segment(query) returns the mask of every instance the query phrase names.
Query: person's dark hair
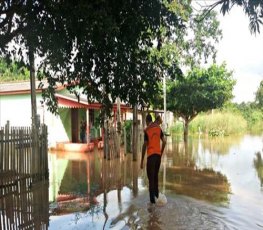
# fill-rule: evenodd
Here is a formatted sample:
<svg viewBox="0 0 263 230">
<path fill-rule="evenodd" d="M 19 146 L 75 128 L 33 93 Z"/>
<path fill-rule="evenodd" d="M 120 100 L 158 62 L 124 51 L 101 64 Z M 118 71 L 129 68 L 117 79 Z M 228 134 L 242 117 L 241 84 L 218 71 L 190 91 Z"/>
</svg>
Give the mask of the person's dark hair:
<svg viewBox="0 0 263 230">
<path fill-rule="evenodd" d="M 152 116 L 149 114 L 147 114 L 146 118 L 146 122 L 152 122 Z"/>
</svg>

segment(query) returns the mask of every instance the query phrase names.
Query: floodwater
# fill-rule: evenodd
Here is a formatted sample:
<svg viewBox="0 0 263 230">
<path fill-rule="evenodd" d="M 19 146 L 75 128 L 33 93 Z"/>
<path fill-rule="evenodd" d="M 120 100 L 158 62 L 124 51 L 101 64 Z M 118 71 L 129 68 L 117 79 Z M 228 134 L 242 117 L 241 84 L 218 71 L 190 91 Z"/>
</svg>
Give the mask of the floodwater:
<svg viewBox="0 0 263 230">
<path fill-rule="evenodd" d="M 132 161 L 132 154 L 121 154 L 121 158 L 109 160 L 103 159 L 103 151 L 99 150 L 89 153 L 65 153 L 61 152 L 49 154 L 50 173 L 49 196 L 50 207 L 49 230 L 56 230 L 61 229 L 65 230 L 72 229 L 80 230 L 85 229 L 144 229 L 159 230 L 180 229 L 263 229 L 263 135 L 247 135 L 238 137 L 210 138 L 191 138 L 186 145 L 179 137 L 169 137 L 165 154 L 162 159 L 162 163 L 159 176 L 159 186 L 160 192 L 164 193 L 168 203 L 164 206 L 149 206 L 148 183 L 145 171 L 140 169 L 140 151 L 137 161 Z"/>
</svg>

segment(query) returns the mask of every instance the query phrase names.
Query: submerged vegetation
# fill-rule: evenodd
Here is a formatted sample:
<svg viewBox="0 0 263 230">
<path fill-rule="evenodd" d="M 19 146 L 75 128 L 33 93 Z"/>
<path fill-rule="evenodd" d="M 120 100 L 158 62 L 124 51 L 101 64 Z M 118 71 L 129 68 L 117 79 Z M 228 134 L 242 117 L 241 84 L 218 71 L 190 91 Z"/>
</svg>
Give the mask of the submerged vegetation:
<svg viewBox="0 0 263 230">
<path fill-rule="evenodd" d="M 218 110 L 211 112 L 207 113 L 203 113 L 197 116 L 192 122 L 189 127 L 189 132 L 192 134 L 201 134 L 199 133 L 207 134 L 210 136 L 224 136 L 244 133 L 248 131 L 259 131 L 259 132 L 263 130 L 263 112 L 259 109 L 255 108 L 251 109 L 241 110 L 233 106 L 232 109 L 228 108 L 229 109 Z M 183 133 L 183 122 L 178 121 L 171 127 L 170 132 L 175 133 Z"/>
<path fill-rule="evenodd" d="M 246 121 L 241 115 L 228 112 L 215 112 L 213 113 L 207 114 L 203 114 L 196 118 L 193 122 L 190 128 L 192 132 L 201 132 L 209 134 L 211 136 L 223 136 L 233 134 L 237 134 L 246 131 L 247 127 L 247 123 Z"/>
</svg>

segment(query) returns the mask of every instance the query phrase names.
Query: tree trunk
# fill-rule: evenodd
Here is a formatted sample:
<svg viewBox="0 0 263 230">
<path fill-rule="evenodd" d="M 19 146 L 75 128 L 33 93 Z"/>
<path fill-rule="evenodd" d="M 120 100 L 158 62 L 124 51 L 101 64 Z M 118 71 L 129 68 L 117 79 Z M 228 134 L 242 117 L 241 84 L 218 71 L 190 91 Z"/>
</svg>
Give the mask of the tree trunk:
<svg viewBox="0 0 263 230">
<path fill-rule="evenodd" d="M 32 148 L 33 152 L 32 159 L 32 173 L 36 175 L 39 169 L 38 170 L 37 165 L 39 154 L 38 147 L 39 149 L 38 133 L 39 125 L 37 121 L 37 113 L 36 98 L 36 94 L 35 75 L 35 64 L 34 51 L 32 47 L 30 46 L 28 47 L 29 55 L 30 74 L 30 78 L 31 98 L 31 106 L 32 126 Z"/>
<path fill-rule="evenodd" d="M 189 121 L 188 119 L 185 119 L 184 126 L 184 141 L 187 142 L 188 136 Z"/>
<path fill-rule="evenodd" d="M 121 112 L 120 103 L 120 99 L 118 96 L 117 101 L 117 144 L 116 142 L 117 150 L 117 156 L 119 159 L 120 155 L 120 151 L 121 135 Z"/>
<path fill-rule="evenodd" d="M 138 137 L 138 124 L 137 119 L 138 121 L 137 114 L 138 111 L 137 108 L 136 104 L 133 108 L 133 130 L 132 128 L 133 132 L 133 142 L 132 140 L 133 146 L 133 161 L 136 161 L 137 159 L 137 153 Z"/>
<path fill-rule="evenodd" d="M 146 126 L 146 115 L 145 111 L 142 111 L 142 128 L 144 129 Z"/>
<path fill-rule="evenodd" d="M 35 68 L 34 64 L 35 64 L 34 52 L 32 48 L 30 46 L 29 48 L 29 56 L 30 74 L 30 78 L 31 96 L 31 107 L 32 123 L 32 127 L 36 128 L 37 126 L 37 115 L 36 98 L 36 93 L 35 76 Z"/>
<path fill-rule="evenodd" d="M 108 158 L 109 159 L 110 159 L 109 154 L 109 133 L 108 120 L 105 115 L 104 122 L 104 141 L 103 139 L 104 143 L 104 159 Z"/>
</svg>

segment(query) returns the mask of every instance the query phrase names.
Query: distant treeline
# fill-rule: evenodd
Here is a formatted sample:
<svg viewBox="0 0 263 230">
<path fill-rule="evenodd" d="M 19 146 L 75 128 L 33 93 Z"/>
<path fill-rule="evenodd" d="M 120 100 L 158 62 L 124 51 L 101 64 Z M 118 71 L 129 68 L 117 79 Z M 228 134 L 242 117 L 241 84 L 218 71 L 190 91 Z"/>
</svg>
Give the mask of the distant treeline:
<svg viewBox="0 0 263 230">
<path fill-rule="evenodd" d="M 26 65 L 24 63 L 17 61 L 13 61 L 5 59 L 0 57 L 0 83 L 6 82 L 19 81 L 29 80 L 30 78 L 30 72 Z"/>
</svg>

